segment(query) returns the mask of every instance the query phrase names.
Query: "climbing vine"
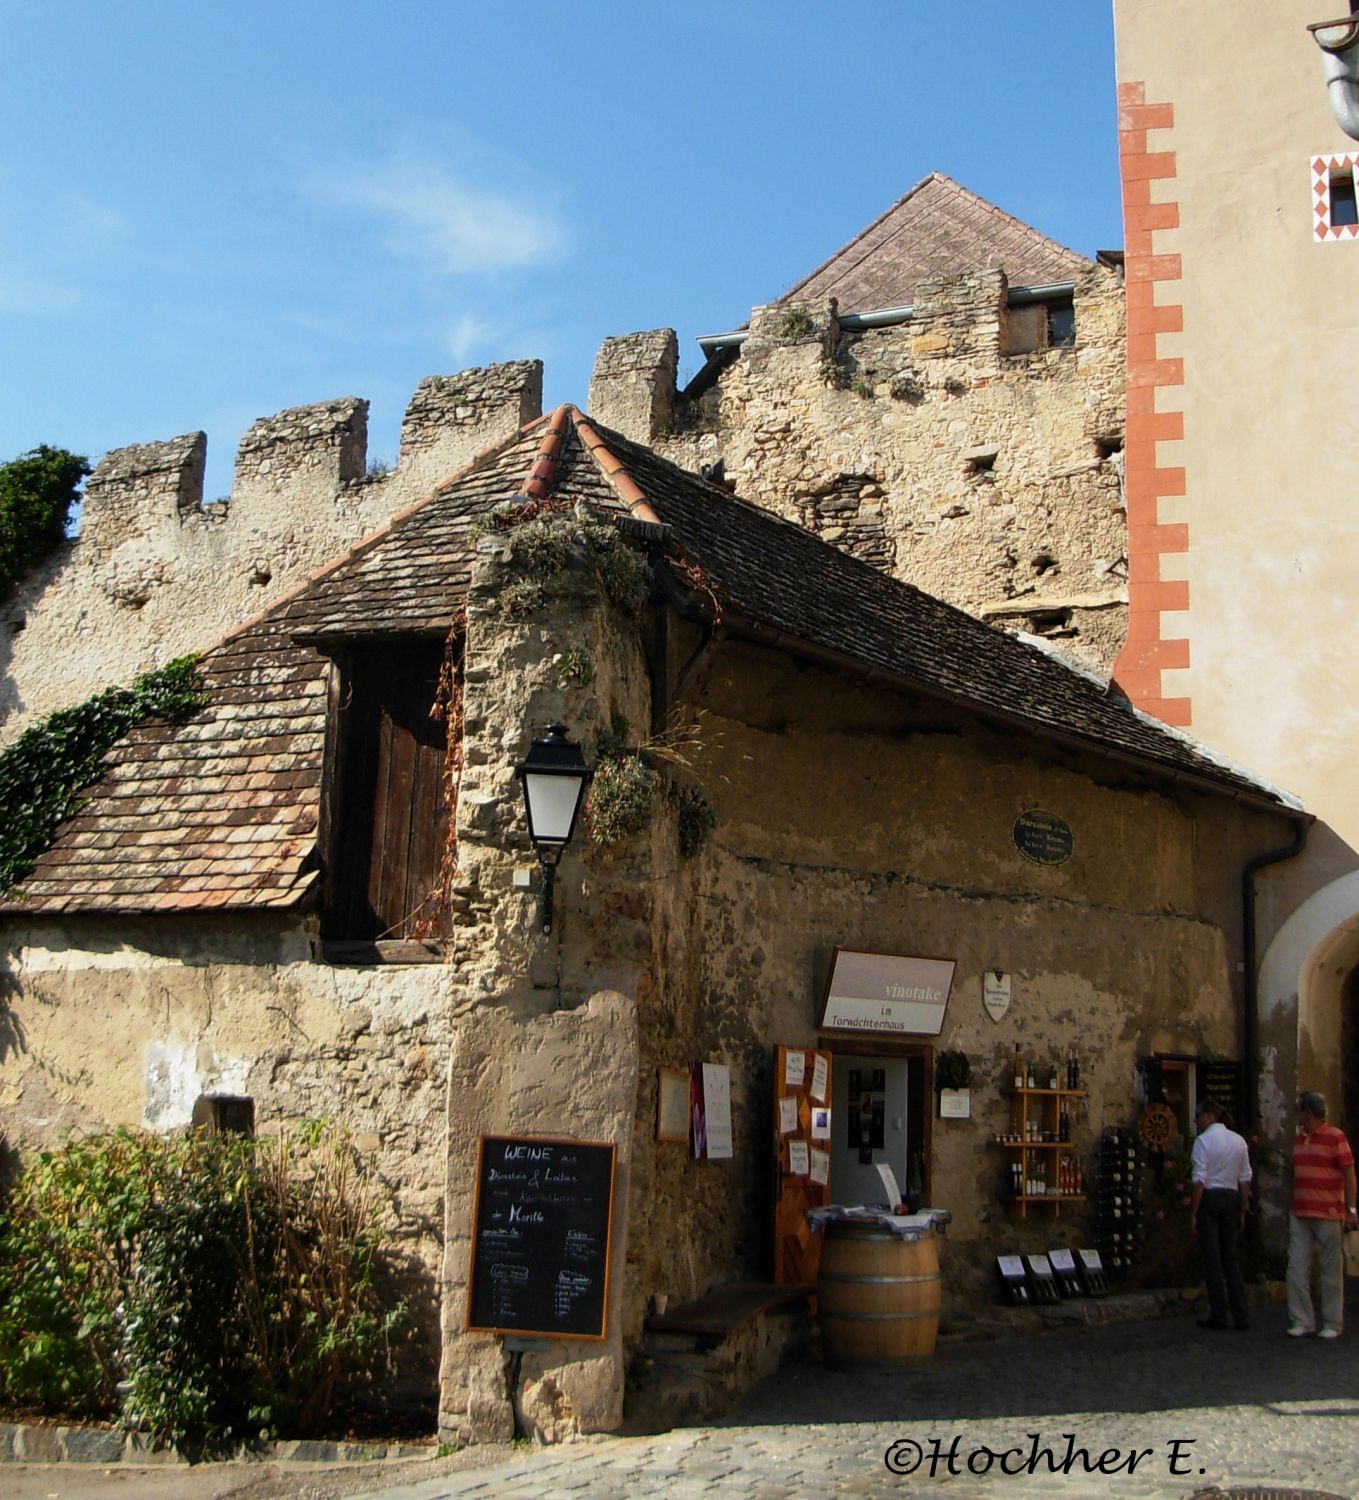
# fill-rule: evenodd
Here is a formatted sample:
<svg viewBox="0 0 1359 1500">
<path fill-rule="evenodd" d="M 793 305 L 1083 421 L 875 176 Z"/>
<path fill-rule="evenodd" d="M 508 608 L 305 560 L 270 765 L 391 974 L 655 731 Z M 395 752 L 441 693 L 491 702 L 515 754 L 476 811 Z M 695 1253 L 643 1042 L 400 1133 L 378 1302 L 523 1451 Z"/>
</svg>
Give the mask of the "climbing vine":
<svg viewBox="0 0 1359 1500">
<path fill-rule="evenodd" d="M 131 686 L 113 686 L 78 705 L 57 711 L 23 733 L 0 757 L 0 806 L 6 810 L 0 829 L 0 893 L 6 892 L 30 872 L 36 859 L 52 842 L 58 825 L 80 805 L 80 793 L 99 777 L 107 751 L 134 725 L 147 718 L 184 719 L 204 702 L 196 656 L 184 656 L 137 678 Z"/>
<path fill-rule="evenodd" d="M 76 500 L 81 480 L 91 472 L 86 458 L 55 447 L 42 445 L 0 466 L 0 601 L 9 595 L 20 581 L 49 557 L 63 539 L 68 516 Z"/>
<path fill-rule="evenodd" d="M 443 767 L 443 804 L 447 811 L 447 822 L 437 879 L 411 929 L 411 937 L 420 940 L 443 935 L 452 904 L 458 865 L 457 809 L 464 758 L 464 678 L 466 635 L 466 608 L 459 606 L 445 644 L 444 656 L 431 717 L 445 727 L 445 753 Z"/>
</svg>

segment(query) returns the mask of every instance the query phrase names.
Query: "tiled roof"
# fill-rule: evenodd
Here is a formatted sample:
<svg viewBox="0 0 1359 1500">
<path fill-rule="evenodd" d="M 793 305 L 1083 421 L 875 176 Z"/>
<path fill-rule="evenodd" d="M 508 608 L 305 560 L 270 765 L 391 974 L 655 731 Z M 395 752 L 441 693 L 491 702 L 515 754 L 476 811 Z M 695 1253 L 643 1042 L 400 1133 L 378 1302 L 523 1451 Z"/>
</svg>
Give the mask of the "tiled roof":
<svg viewBox="0 0 1359 1500">
<path fill-rule="evenodd" d="M 1186 738 L 1141 716 L 1095 681 L 1028 645 L 831 547 L 801 528 L 735 497 L 584 418 L 569 406 L 523 430 L 287 596 L 203 657 L 207 705 L 184 724 L 149 723 L 134 730 L 110 752 L 107 772 L 4 910 L 33 912 L 158 911 L 281 907 L 297 903 L 313 881 L 327 698 L 326 661 L 312 642 L 327 637 L 445 633 L 466 590 L 473 559 L 472 520 L 493 505 L 535 489 L 623 517 L 669 526 L 669 556 L 696 566 L 732 619 L 789 643 L 948 697 L 1022 730 L 1195 779 L 1195 784 L 1283 808 L 1279 796 L 1244 772 L 1218 763 Z"/>
<path fill-rule="evenodd" d="M 1090 267 L 1091 262 L 1035 230 L 937 171 L 927 176 L 870 225 L 777 300 L 837 298 L 840 315 L 911 305 L 918 283 L 927 278 L 1002 267 L 1011 286 L 1040 285 L 1069 281 Z"/>
</svg>

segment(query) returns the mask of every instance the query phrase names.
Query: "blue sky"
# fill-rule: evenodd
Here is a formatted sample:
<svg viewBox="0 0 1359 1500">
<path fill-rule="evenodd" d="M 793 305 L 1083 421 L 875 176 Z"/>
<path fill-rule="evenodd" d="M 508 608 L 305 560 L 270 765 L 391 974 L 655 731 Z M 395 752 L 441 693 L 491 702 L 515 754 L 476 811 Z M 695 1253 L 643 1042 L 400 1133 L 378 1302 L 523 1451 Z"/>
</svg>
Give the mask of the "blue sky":
<svg viewBox="0 0 1359 1500">
<path fill-rule="evenodd" d="M 209 438 L 208 498 L 227 491 L 237 440 L 253 419 L 290 406 L 351 394 L 370 398 L 370 456 L 394 460 L 402 410 L 420 377 L 513 357 L 545 360 L 545 402 L 585 401 L 593 355 L 606 335 L 665 325 L 680 331 L 682 371 L 698 367 L 695 335 L 734 328 L 862 228 L 929 170 L 941 170 L 1083 254 L 1120 245 L 1111 11 L 1107 0 L 839 0 L 631 1 L 482 0 L 482 4 L 281 0 L 2 0 L 0 25 L 0 460 L 45 441 L 90 454 L 203 428 Z"/>
</svg>

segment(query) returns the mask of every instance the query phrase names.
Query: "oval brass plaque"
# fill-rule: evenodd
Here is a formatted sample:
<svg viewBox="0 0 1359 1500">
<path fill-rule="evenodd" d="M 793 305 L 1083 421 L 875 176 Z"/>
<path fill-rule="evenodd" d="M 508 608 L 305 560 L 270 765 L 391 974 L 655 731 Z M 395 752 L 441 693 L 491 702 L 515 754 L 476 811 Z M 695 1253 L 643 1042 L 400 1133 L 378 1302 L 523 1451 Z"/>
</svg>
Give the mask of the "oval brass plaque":
<svg viewBox="0 0 1359 1500">
<path fill-rule="evenodd" d="M 1012 830 L 1013 841 L 1021 854 L 1034 863 L 1050 866 L 1060 865 L 1070 857 L 1075 846 L 1072 831 L 1066 822 L 1054 814 L 1038 810 L 1031 810 L 1020 814 L 1015 820 Z"/>
</svg>

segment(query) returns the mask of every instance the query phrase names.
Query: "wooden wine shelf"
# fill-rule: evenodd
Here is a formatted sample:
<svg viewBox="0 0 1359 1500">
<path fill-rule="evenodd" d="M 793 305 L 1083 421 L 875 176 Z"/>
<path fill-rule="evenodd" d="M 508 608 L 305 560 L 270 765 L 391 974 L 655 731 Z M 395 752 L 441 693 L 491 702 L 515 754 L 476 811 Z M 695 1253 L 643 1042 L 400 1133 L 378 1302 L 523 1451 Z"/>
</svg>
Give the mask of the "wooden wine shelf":
<svg viewBox="0 0 1359 1500">
<path fill-rule="evenodd" d="M 1042 1181 L 1056 1189 L 1060 1162 L 1048 1152 L 1078 1153 L 1073 1140 L 1059 1140 L 1063 1101 L 1088 1097 L 1087 1090 L 1079 1089 L 1011 1086 L 1008 1090 L 1011 1101 L 1011 1139 L 996 1138 L 992 1143 L 1011 1154 L 1011 1160 L 1019 1163 L 1021 1180 L 1030 1181 L 1030 1154 L 1037 1154 L 1033 1165 Z M 1063 1206 L 1085 1204 L 1087 1194 L 1052 1192 L 1038 1194 L 1010 1194 L 1008 1200 L 1019 1217 L 1026 1217 L 1030 1204 L 1051 1208 L 1055 1217 L 1060 1217 Z M 1032 1121 L 1048 1139 L 1032 1140 L 1026 1139 Z"/>
</svg>

